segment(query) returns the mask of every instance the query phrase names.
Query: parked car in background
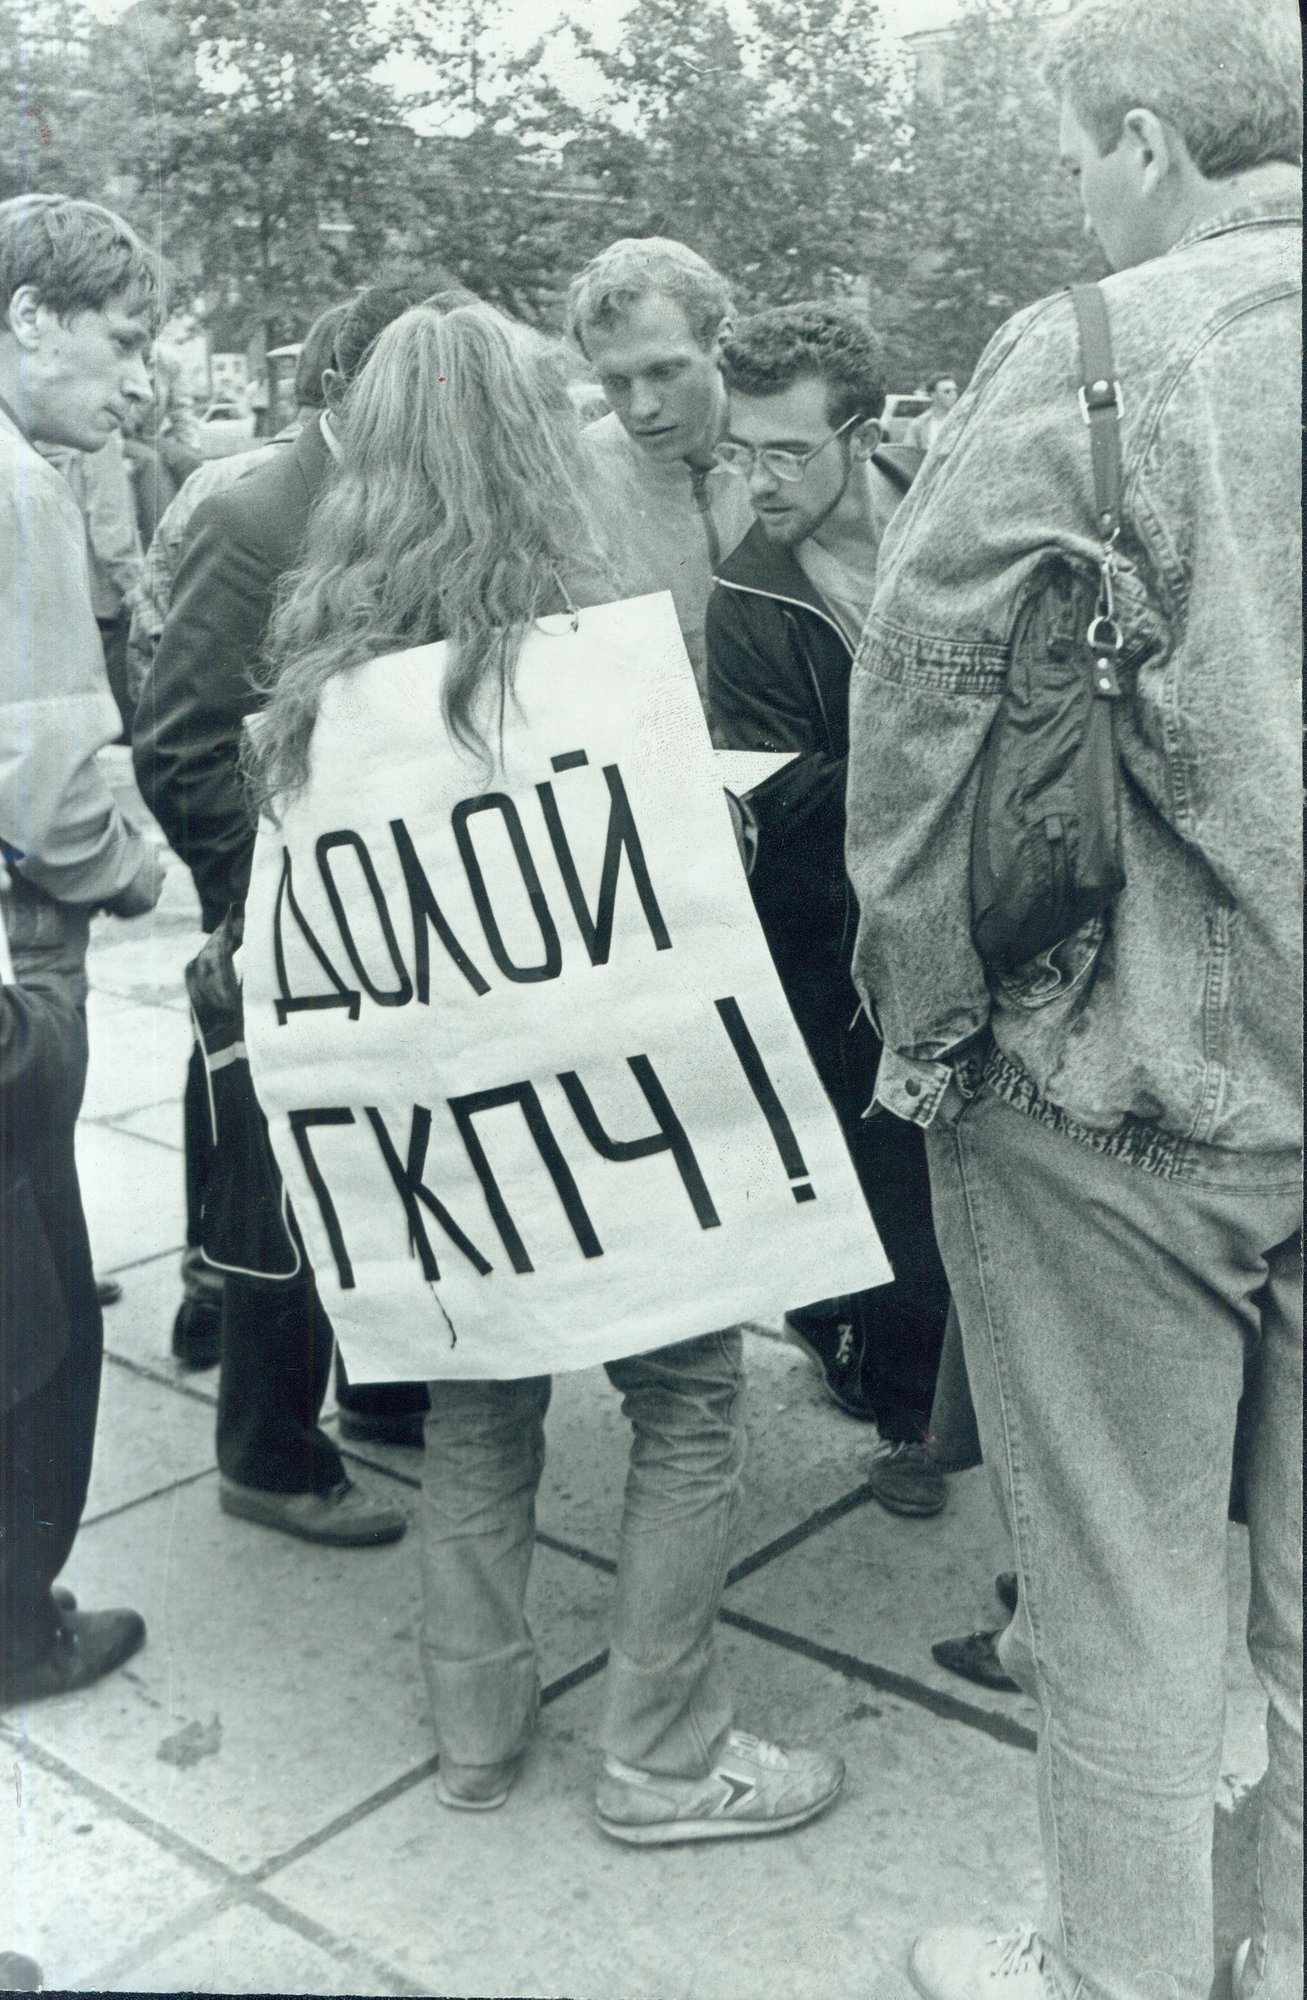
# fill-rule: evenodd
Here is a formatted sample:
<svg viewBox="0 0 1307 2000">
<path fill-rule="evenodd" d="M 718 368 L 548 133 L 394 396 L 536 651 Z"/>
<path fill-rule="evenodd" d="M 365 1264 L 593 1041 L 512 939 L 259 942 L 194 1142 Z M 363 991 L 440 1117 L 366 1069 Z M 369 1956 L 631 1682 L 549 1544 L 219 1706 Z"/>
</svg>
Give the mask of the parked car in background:
<svg viewBox="0 0 1307 2000">
<path fill-rule="evenodd" d="M 200 420 L 199 427 L 201 446 L 205 456 L 209 458 L 225 456 L 245 449 L 253 442 L 255 434 L 255 414 L 240 403 L 227 400 L 218 400 L 209 404 Z"/>
<path fill-rule="evenodd" d="M 912 393 L 893 393 L 887 395 L 881 421 L 882 436 L 886 443 L 895 444 L 908 442 L 912 423 L 931 407 L 930 396 L 923 391 Z"/>
</svg>

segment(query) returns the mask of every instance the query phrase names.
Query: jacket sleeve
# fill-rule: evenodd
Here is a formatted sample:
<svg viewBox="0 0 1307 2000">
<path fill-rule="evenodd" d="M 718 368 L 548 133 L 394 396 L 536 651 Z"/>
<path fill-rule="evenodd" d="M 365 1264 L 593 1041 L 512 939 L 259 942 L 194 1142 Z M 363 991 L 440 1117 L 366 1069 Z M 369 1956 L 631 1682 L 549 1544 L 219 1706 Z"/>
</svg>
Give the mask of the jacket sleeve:
<svg viewBox="0 0 1307 2000">
<path fill-rule="evenodd" d="M 197 507 L 178 566 L 172 601 L 137 708 L 133 754 L 139 787 L 174 849 L 193 873 L 207 926 L 215 924 L 229 905 L 245 900 L 255 833 L 237 766 L 243 720 L 259 703 L 249 678 L 259 659 L 276 587 L 276 572 L 232 495 L 220 494 Z"/>
<path fill-rule="evenodd" d="M 1060 549 L 1084 566 L 1095 552 L 1088 449 L 1075 397 L 1077 371 L 1074 325 L 1065 299 L 1030 308 L 994 335 L 966 393 L 885 535 L 875 602 L 853 666 L 846 859 L 861 913 L 854 960 L 855 981 L 887 1043 L 877 1095 L 891 1110 L 928 1124 L 949 1079 L 949 1060 L 989 1023 L 992 996 L 971 933 L 970 848 L 984 742 L 1000 701 L 1014 621 L 1029 578 L 1049 550 Z"/>
<path fill-rule="evenodd" d="M 757 856 L 751 878 L 757 906 L 765 924 L 794 925 L 814 895 L 843 897 L 846 760 L 826 752 L 814 713 L 815 693 L 800 677 L 789 645 L 768 644 L 751 619 L 741 594 L 718 583 L 710 596 L 707 615 L 708 695 L 722 748 L 799 753 L 793 762 L 748 795 L 758 832 Z M 784 633 L 777 613 L 766 607 L 778 635 Z"/>
<path fill-rule="evenodd" d="M 107 683 L 99 634 L 91 610 L 83 525 L 72 495 L 33 476 L 0 494 L 0 821 L 0 835 L 26 880 L 61 902 L 97 906 L 116 899 L 151 867 L 149 844 L 125 821 L 100 770 L 96 754 L 118 736 L 121 724 Z"/>
</svg>

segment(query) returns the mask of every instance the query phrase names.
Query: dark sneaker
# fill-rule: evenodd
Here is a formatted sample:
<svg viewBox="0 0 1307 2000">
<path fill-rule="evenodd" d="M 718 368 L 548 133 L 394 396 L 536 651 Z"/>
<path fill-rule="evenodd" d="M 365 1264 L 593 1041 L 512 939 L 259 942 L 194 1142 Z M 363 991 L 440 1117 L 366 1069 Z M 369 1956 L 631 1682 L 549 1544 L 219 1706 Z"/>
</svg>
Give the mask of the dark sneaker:
<svg viewBox="0 0 1307 2000">
<path fill-rule="evenodd" d="M 1004 1572 L 997 1575 L 995 1579 L 995 1593 L 1000 1603 L 1009 1614 L 1014 1614 L 1017 1608 L 1019 1590 L 1017 1574 L 1010 1572 Z"/>
<path fill-rule="evenodd" d="M 171 1338 L 171 1353 L 182 1366 L 195 1372 L 217 1366 L 220 1358 L 221 1300 L 184 1299 L 175 1317 Z"/>
<path fill-rule="evenodd" d="M 221 1475 L 219 1491 L 220 1507 L 224 1513 L 263 1524 L 305 1540 L 341 1547 L 372 1546 L 398 1540 L 406 1531 L 407 1519 L 401 1508 L 372 1498 L 347 1478 L 324 1493 L 285 1493 L 248 1487 Z"/>
<path fill-rule="evenodd" d="M 732 1731 L 712 1771 L 702 1779 L 656 1776 L 607 1757 L 596 1795 L 599 1824 L 612 1838 L 629 1844 L 655 1845 L 766 1834 L 794 1828 L 815 1817 L 834 1800 L 843 1782 L 844 1766 L 838 1757 L 814 1750 L 785 1749 L 743 1732 Z"/>
<path fill-rule="evenodd" d="M 948 1639 L 931 1644 L 932 1655 L 941 1666 L 982 1686 L 1004 1692 L 1020 1692 L 1019 1686 L 1006 1672 L 997 1653 L 998 1631 L 992 1630 L 976 1632 L 957 1639 Z"/>
<path fill-rule="evenodd" d="M 85 1689 L 124 1663 L 142 1646 L 147 1632 L 143 1621 L 135 1611 L 124 1609 L 96 1612 L 83 1612 L 61 1608 L 53 1642 L 49 1650 L 28 1664 L 0 1667 L 0 1707 L 44 1699 Z"/>
<path fill-rule="evenodd" d="M 946 1499 L 945 1479 L 925 1444 L 908 1441 L 881 1440 L 874 1449 L 867 1482 L 876 1498 L 887 1510 L 903 1516 L 920 1517 L 934 1515 L 943 1509 Z"/>
<path fill-rule="evenodd" d="M 875 1411 L 861 1381 L 863 1353 L 862 1342 L 853 1324 L 844 1319 L 798 1321 L 786 1314 L 781 1324 L 787 1340 L 805 1353 L 821 1373 L 828 1396 L 845 1413 L 861 1421 L 875 1421 Z"/>
<path fill-rule="evenodd" d="M 1055 2000 L 1053 1985 L 1044 1976 L 1042 1948 L 1035 1934 L 1029 1931 L 1005 1938 L 997 1938 L 978 1930 L 959 1927 L 932 1931 L 917 1940 L 910 1955 L 908 1970 L 917 1991 L 927 2000 Z"/>
</svg>

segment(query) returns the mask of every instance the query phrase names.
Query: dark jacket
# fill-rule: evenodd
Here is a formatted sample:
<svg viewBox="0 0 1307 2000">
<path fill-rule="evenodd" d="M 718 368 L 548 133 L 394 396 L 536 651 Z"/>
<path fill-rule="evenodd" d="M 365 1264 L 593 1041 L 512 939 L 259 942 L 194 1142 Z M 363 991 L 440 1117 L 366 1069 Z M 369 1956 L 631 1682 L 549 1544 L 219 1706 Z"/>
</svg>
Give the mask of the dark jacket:
<svg viewBox="0 0 1307 2000">
<path fill-rule="evenodd" d="M 848 977 L 856 916 L 844 864 L 845 796 L 851 651 L 836 620 L 790 550 L 770 542 L 757 522 L 718 571 L 707 614 L 708 695 L 719 743 L 727 749 L 800 752 L 797 760 L 748 795 L 760 835 L 751 882 L 758 914 L 793 1006 L 796 985 L 829 988 L 832 970 Z M 922 458 L 915 449 L 887 448 L 876 453 L 873 463 L 905 493 Z"/>
<path fill-rule="evenodd" d="M 132 753 L 140 789 L 176 852 L 189 867 L 199 892 L 205 929 L 214 929 L 230 905 L 244 902 L 255 832 L 239 776 L 238 757 L 243 720 L 260 702 L 249 678 L 260 659 L 279 579 L 299 558 L 311 508 L 332 461 L 316 418 L 308 423 L 288 451 L 197 506 L 177 573 L 169 614 L 138 705 Z"/>
</svg>

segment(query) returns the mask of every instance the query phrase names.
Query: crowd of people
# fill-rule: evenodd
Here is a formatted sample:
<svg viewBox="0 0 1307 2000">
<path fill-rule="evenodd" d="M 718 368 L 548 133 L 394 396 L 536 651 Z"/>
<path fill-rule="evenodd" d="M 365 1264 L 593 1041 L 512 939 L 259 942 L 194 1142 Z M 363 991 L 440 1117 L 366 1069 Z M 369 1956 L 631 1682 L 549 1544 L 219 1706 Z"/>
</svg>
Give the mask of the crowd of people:
<svg viewBox="0 0 1307 2000">
<path fill-rule="evenodd" d="M 842 1410 L 876 1427 L 867 1480 L 883 1507 L 924 1517 L 946 1506 L 947 1471 L 984 1459 L 1013 1545 L 1005 1628 L 940 1649 L 951 1666 L 1035 1699 L 1046 1906 L 1018 1936 L 943 1928 L 917 1941 L 908 1971 L 925 2000 L 1205 2000 L 1212 1982 L 1212 1804 L 1222 1736 L 1227 1513 L 1247 1523 L 1253 1556 L 1249 1648 L 1270 1700 L 1254 1916 L 1233 1971 L 1236 2000 L 1301 1994 L 1301 1201 L 1297 426 L 1302 86 L 1297 26 L 1282 0 L 1084 0 L 1053 32 L 1046 68 L 1061 101 L 1060 155 L 1111 270 L 1096 298 L 1036 302 L 997 332 L 965 390 L 941 374 L 908 444 L 884 443 L 882 350 L 865 314 L 827 299 L 736 314 L 728 281 L 684 243 L 633 237 L 601 249 L 570 286 L 566 334 L 601 386 L 610 413 L 583 427 L 558 344 L 452 286 L 425 295 L 372 287 L 326 311 L 305 337 L 287 434 L 194 471 L 158 510 L 117 672 L 140 790 L 200 895 L 206 980 L 231 983 L 260 810 L 275 816 L 302 788 L 323 691 L 361 662 L 446 640 L 445 727 L 486 754 L 524 635 L 547 614 L 669 590 L 715 745 L 788 759 L 730 807 L 760 926 L 894 1272 L 857 1296 L 795 1301 L 785 1323 Z M 161 893 L 158 850 L 121 816 L 95 759 L 122 727 L 105 669 L 106 616 L 74 487 L 161 420 L 147 362 L 162 306 L 157 263 L 120 217 L 61 196 L 0 203 L 0 583 L 6 612 L 0 714 L 4 929 L 0 1386 L 0 1704 L 21 1704 L 92 1685 L 145 1641 L 135 1612 L 83 1610 L 57 1582 L 86 1501 L 103 1336 L 72 1151 L 85 1068 L 85 959 L 91 914 L 144 915 Z M 632 1429 L 599 1737 L 598 1826 L 633 1846 L 781 1832 L 826 1811 L 844 1778 L 834 1751 L 778 1745 L 740 1726 L 714 1640 L 744 1459 L 741 1331 L 706 1327 L 699 1336 L 607 1364 Z M 342 1435 L 423 1447 L 421 1645 L 446 1808 L 502 1807 L 529 1752 L 541 1684 L 525 1607 L 550 1378 L 353 1383 L 335 1357 Z M 403 1535 L 404 1513 L 355 1486 L 320 1419 L 336 1346 L 310 1266 L 278 1272 L 282 1193 L 252 1097 L 238 1143 L 213 1123 L 200 1045 L 184 1082 L 188 1243 L 172 1350 L 186 1367 L 219 1366 L 218 1502 L 226 1513 L 311 1541 L 365 1548 Z M 1011 807 L 987 780 L 987 748 L 1011 721 L 1035 755 L 1034 703 L 1051 686 L 1064 771 L 1092 728 L 1109 745 L 1116 873 L 1094 906 L 1024 956 L 991 952 L 975 916 L 977 829 Z M 1050 820 L 1035 887 L 1046 902 L 1089 858 Z M 1082 723 L 1066 661 L 1101 719 Z"/>
</svg>

